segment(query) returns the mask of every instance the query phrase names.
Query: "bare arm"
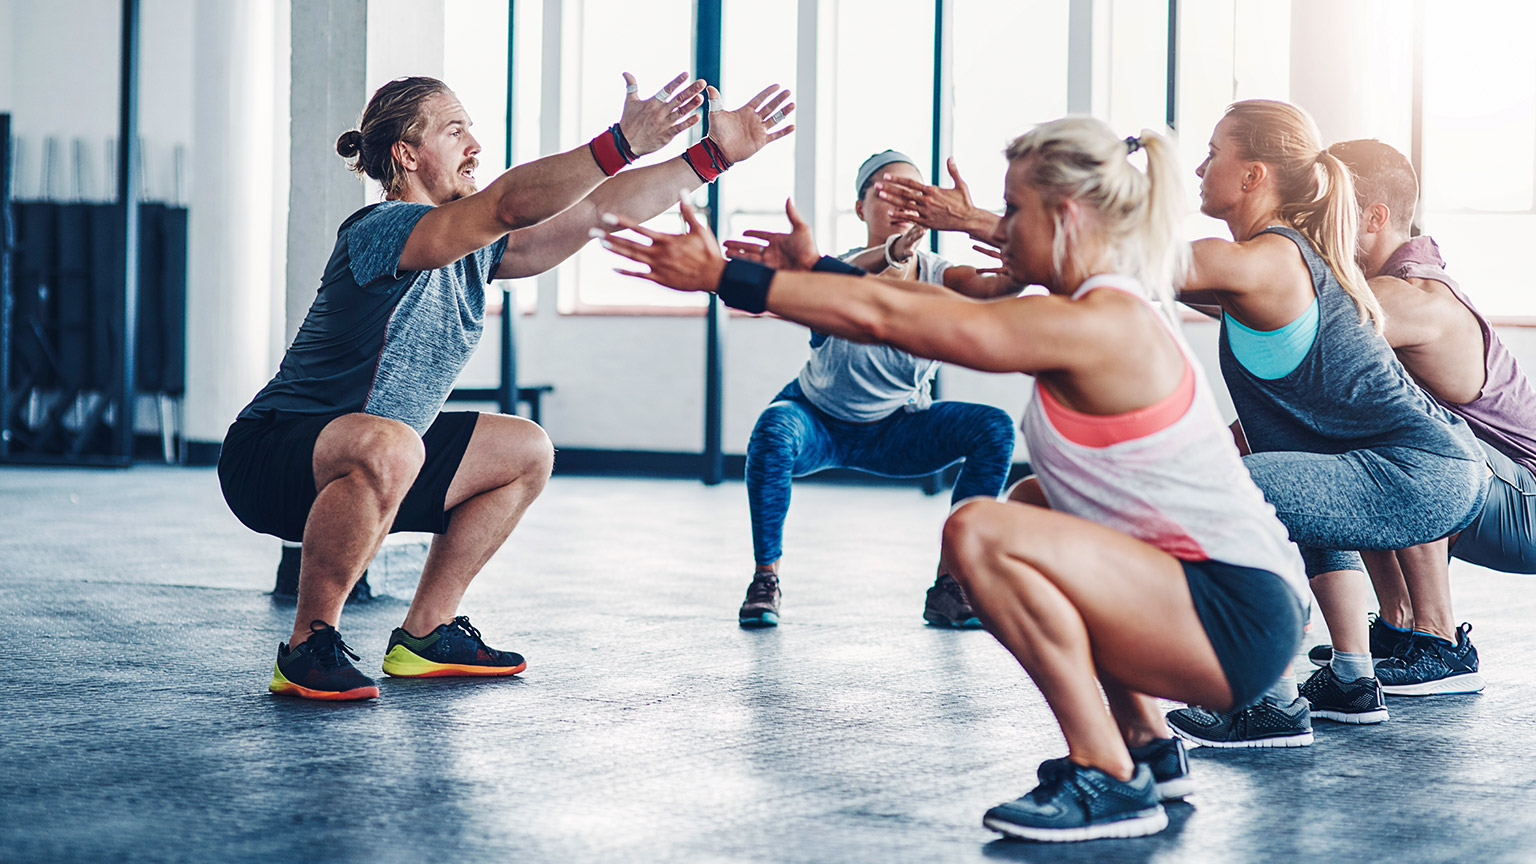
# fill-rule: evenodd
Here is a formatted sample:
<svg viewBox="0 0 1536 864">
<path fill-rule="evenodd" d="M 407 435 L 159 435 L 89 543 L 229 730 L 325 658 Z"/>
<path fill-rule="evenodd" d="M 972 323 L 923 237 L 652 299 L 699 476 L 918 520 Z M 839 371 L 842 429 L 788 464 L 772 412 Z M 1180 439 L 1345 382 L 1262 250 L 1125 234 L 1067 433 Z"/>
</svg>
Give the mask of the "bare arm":
<svg viewBox="0 0 1536 864">
<path fill-rule="evenodd" d="M 775 274 L 768 296 L 768 310 L 821 332 L 857 341 L 887 344 L 914 354 L 992 372 L 1035 372 L 1056 370 L 1085 362 L 1084 345 L 1107 344 L 1084 332 L 1088 319 L 1072 302 L 1058 297 L 1023 297 L 984 304 L 949 292 L 915 291 L 889 284 L 884 280 L 794 270 Z M 686 203 L 682 206 L 687 232 L 681 235 L 662 234 L 621 219 L 616 229 L 632 229 L 650 241 L 648 245 L 611 234 L 604 246 L 649 268 L 649 272 L 619 271 L 680 290 L 714 291 L 726 264 L 712 235 Z"/>
<path fill-rule="evenodd" d="M 1278 235 L 1264 234 L 1242 243 L 1210 238 L 1195 241 L 1191 246 L 1192 264 L 1180 288 L 1178 299 L 1196 306 L 1218 306 L 1223 310 L 1236 313 L 1246 325 L 1263 330 L 1278 329 L 1298 317 L 1316 296 L 1304 262 L 1292 241 Z"/>
<path fill-rule="evenodd" d="M 603 214 L 619 215 L 638 223 L 656 217 L 678 201 L 679 192 L 696 190 L 704 181 L 681 159 L 670 159 L 659 164 L 624 172 L 607 180 L 581 200 L 545 223 L 513 231 L 494 278 L 522 278 L 548 271 L 580 250 L 589 241 L 592 231 L 600 228 Z M 749 158 L 763 147 L 794 130 L 792 123 L 774 132 L 776 112 L 781 116 L 793 110 L 794 104 L 782 105 L 790 93 L 773 85 L 734 111 L 715 110 L 710 117 L 710 134 L 733 164 Z M 711 103 L 717 103 L 720 94 L 710 87 Z"/>
<path fill-rule="evenodd" d="M 975 299 L 993 299 L 1018 295 L 1023 288 L 1005 275 L 993 273 L 987 273 L 970 266 L 951 266 L 944 273 L 945 286 L 956 293 Z"/>
<path fill-rule="evenodd" d="M 548 271 L 578 252 L 590 239 L 592 230 L 599 228 L 602 214 L 612 213 L 641 223 L 660 214 L 677 202 L 680 191 L 691 191 L 703 184 L 699 177 L 682 159 L 671 159 L 661 163 L 622 173 L 602 183 L 586 197 L 553 218 L 536 226 L 514 230 L 509 234 L 507 247 L 495 274 L 498 279 L 529 277 Z"/>
<path fill-rule="evenodd" d="M 512 230 L 544 221 L 589 193 L 605 176 L 586 144 L 509 169 L 481 191 L 433 208 L 418 221 L 405 245 L 399 265 L 402 270 L 438 269 L 490 244 Z M 677 77 L 652 99 L 640 99 L 635 92 L 627 93 L 620 127 L 636 154 L 650 153 L 666 144 L 673 136 L 699 122 L 694 110 L 703 102 L 704 81 L 696 81 L 669 96 L 665 94 L 686 82 L 686 74 Z"/>
<path fill-rule="evenodd" d="M 1385 313 L 1384 336 L 1394 350 L 1419 348 L 1434 344 L 1446 335 L 1453 320 L 1454 310 L 1438 308 L 1433 295 L 1425 293 L 1408 281 L 1388 276 L 1377 276 L 1369 280 L 1368 284 L 1379 300 Z M 1477 348 L 1482 348 L 1479 337 Z"/>
</svg>

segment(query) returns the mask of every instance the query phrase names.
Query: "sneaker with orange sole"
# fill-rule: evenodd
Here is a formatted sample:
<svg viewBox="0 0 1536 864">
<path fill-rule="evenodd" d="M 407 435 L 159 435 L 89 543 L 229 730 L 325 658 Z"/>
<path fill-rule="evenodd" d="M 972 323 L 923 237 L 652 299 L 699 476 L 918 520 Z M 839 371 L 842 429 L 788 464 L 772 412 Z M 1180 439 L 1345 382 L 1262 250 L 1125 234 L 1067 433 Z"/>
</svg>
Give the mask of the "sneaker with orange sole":
<svg viewBox="0 0 1536 864">
<path fill-rule="evenodd" d="M 311 635 L 303 642 L 291 648 L 286 643 L 280 644 L 269 689 L 273 694 L 316 700 L 347 701 L 377 698 L 379 691 L 374 681 L 357 670 L 350 661 L 360 659 L 342 640 L 338 632 L 328 623 L 317 620 L 310 623 Z"/>
<path fill-rule="evenodd" d="M 458 616 L 451 622 L 439 626 L 424 637 L 415 637 L 402 628 L 396 628 L 391 635 L 382 668 L 385 673 L 395 677 L 506 676 L 523 672 L 527 664 L 521 654 L 489 648 L 466 616 Z"/>
</svg>

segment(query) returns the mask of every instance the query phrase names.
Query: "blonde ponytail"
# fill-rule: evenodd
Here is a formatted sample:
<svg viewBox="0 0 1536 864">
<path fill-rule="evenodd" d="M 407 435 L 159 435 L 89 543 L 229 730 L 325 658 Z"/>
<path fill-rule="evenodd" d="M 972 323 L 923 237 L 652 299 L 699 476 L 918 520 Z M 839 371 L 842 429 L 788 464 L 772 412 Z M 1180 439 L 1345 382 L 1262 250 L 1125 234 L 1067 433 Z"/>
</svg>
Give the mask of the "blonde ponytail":
<svg viewBox="0 0 1536 864">
<path fill-rule="evenodd" d="M 1378 334 L 1384 329 L 1384 314 L 1355 259 L 1358 217 L 1351 172 L 1337 157 L 1324 151 L 1315 122 L 1303 109 L 1287 103 L 1270 100 L 1247 100 L 1231 104 L 1226 111 L 1231 137 L 1244 161 L 1263 162 L 1273 170 L 1281 202 L 1279 216 L 1304 236 L 1324 260 L 1359 310 L 1361 324 L 1370 323 Z"/>
<path fill-rule="evenodd" d="M 1359 308 L 1361 324 L 1370 323 L 1378 334 L 1383 333 L 1385 313 L 1355 258 L 1359 213 L 1353 186 L 1353 177 L 1347 166 L 1335 155 L 1324 151 L 1318 155 L 1318 163 L 1324 175 L 1324 189 L 1319 199 L 1306 205 L 1283 206 L 1281 212 L 1311 242 L 1335 274 L 1341 286 Z"/>
<path fill-rule="evenodd" d="M 1182 239 L 1181 228 L 1187 206 L 1176 148 L 1172 141 L 1163 135 L 1144 129 L 1139 139 L 1141 149 L 1146 152 L 1148 192 L 1145 214 L 1133 229 L 1138 233 L 1142 272 L 1139 277 L 1153 292 L 1172 319 L 1174 313 L 1174 294 L 1177 287 L 1176 283 L 1189 269 L 1190 245 Z"/>
</svg>

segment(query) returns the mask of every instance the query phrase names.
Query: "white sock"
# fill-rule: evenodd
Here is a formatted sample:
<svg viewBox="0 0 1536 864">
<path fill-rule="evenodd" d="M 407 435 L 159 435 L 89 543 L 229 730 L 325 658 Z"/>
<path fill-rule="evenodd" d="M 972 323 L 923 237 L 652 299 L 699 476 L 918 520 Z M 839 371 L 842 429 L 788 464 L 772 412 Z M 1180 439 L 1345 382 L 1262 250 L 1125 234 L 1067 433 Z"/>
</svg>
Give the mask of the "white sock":
<svg viewBox="0 0 1536 864">
<path fill-rule="evenodd" d="M 1360 678 L 1371 678 L 1375 677 L 1374 667 L 1371 655 L 1367 652 L 1363 653 L 1351 653 L 1334 650 L 1330 666 L 1338 679 L 1343 682 L 1351 682 Z"/>
<path fill-rule="evenodd" d="M 1294 674 L 1283 676 L 1264 692 L 1262 698 L 1280 706 L 1287 706 L 1293 703 L 1299 696 L 1296 680 Z"/>
</svg>

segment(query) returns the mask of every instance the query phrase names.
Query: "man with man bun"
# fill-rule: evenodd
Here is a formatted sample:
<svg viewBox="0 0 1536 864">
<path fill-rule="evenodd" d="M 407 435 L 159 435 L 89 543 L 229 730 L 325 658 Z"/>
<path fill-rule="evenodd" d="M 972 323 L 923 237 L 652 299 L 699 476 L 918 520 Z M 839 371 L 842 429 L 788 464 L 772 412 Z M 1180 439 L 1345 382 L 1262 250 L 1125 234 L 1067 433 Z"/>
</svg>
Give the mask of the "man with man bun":
<svg viewBox="0 0 1536 864">
<path fill-rule="evenodd" d="M 512 168 L 478 192 L 474 175 L 479 151 L 466 110 L 443 82 L 425 77 L 394 79 L 374 93 L 357 128 L 341 135 L 336 147 L 351 169 L 382 184 L 384 201 L 361 209 L 343 221 L 314 302 L 275 376 L 238 415 L 224 442 L 218 471 L 226 500 L 237 517 L 253 530 L 304 543 L 295 624 L 290 640 L 279 646 L 269 691 L 324 701 L 374 698 L 379 688 L 349 662 L 358 658 L 335 630 L 345 599 L 388 532 L 424 531 L 436 533 L 406 618 L 390 637 L 382 669 L 402 677 L 512 675 L 526 668 L 522 655 L 489 647 L 457 607 L 464 591 L 542 490 L 552 470 L 553 449 L 542 428 L 520 417 L 440 410 L 481 335 L 487 283 L 548 270 L 583 247 L 604 212 L 645 220 L 676 203 L 680 190 L 695 188 L 794 128 L 779 125 L 793 106 L 775 84 L 735 111 L 722 111 L 718 90 L 680 74 L 650 99 L 641 99 L 629 74 L 621 120 L 584 145 Z M 678 159 L 619 173 L 695 124 L 707 95 L 710 133 Z"/>
</svg>

